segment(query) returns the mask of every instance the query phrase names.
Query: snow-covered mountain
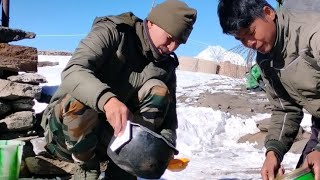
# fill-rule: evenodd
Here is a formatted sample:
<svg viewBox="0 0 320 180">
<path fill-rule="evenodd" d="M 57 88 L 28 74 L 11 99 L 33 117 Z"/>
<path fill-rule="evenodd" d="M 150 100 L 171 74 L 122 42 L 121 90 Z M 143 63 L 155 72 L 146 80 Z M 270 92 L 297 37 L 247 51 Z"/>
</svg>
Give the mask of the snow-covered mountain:
<svg viewBox="0 0 320 180">
<path fill-rule="evenodd" d="M 245 61 L 243 57 L 239 54 L 229 51 L 225 50 L 223 47 L 219 46 L 208 46 L 206 49 L 201 52 L 196 56 L 194 57 L 197 58 L 206 60 L 210 60 L 220 62 L 228 61 L 233 64 L 241 65 L 245 65 Z"/>
</svg>

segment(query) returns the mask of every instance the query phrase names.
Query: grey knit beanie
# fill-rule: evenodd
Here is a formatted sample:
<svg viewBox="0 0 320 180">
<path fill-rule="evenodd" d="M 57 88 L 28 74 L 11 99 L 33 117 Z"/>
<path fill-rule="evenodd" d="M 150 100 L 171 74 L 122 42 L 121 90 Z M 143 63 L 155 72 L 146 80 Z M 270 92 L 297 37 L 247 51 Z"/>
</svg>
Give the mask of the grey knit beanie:
<svg viewBox="0 0 320 180">
<path fill-rule="evenodd" d="M 159 4 L 152 9 L 147 18 L 150 21 L 160 27 L 164 30 L 182 43 L 185 44 L 193 28 L 193 24 L 194 24 L 196 20 L 197 12 L 195 9 L 191 8 L 185 3 L 181 1 L 177 0 L 166 0 L 166 1 L 160 4 Z"/>
</svg>

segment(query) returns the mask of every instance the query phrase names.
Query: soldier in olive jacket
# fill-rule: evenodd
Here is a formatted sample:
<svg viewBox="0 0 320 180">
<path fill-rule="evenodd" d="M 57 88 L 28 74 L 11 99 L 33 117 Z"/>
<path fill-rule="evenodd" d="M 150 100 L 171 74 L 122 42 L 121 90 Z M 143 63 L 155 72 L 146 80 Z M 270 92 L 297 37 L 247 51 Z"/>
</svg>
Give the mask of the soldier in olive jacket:
<svg viewBox="0 0 320 180">
<path fill-rule="evenodd" d="M 79 170 L 75 175 L 74 179 L 97 179 L 100 173 L 99 162 L 109 161 L 106 173 L 109 179 L 136 179 L 136 176 L 147 178 L 159 178 L 164 172 L 170 160 L 177 152 L 175 148 L 177 121 L 175 92 L 176 88 L 176 78 L 175 69 L 179 63 L 174 52 L 180 44 L 186 43 L 196 20 L 196 10 L 187 6 L 184 2 L 176 0 L 168 0 L 154 7 L 144 21 L 140 19 L 130 12 L 115 16 L 109 16 L 96 18 L 88 35 L 82 40 L 62 73 L 62 81 L 60 87 L 54 95 L 44 113 L 42 123 L 47 141 L 46 150 L 62 160 L 79 163 Z M 117 136 L 122 136 L 129 122 L 132 131 L 131 140 L 117 150 L 111 150 L 110 145 Z"/>
<path fill-rule="evenodd" d="M 312 167 L 315 174 L 315 179 L 320 180 L 320 146 L 318 137 L 320 125 L 320 18 L 320 14 L 316 12 L 310 12 L 280 8 L 277 12 L 264 0 L 220 0 L 218 12 L 220 19 L 220 23 L 224 33 L 232 35 L 245 46 L 257 50 L 257 61 L 262 71 L 263 79 L 266 85 L 266 90 L 269 101 L 273 106 L 271 120 L 271 124 L 265 141 L 266 153 L 266 158 L 262 168 L 261 173 L 263 179 L 274 179 L 277 172 L 284 173 L 280 166 L 284 155 L 288 152 L 291 147 L 298 132 L 303 116 L 303 109 L 307 110 L 312 116 L 312 135 L 303 152 L 297 166 Z"/>
</svg>

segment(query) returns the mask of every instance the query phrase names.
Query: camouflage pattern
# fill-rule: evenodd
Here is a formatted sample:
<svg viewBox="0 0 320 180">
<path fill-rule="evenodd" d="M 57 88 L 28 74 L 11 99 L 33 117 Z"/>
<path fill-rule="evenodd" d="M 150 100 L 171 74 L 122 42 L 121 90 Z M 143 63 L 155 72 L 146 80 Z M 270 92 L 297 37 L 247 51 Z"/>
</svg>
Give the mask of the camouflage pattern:
<svg viewBox="0 0 320 180">
<path fill-rule="evenodd" d="M 68 94 L 61 99 L 53 109 L 50 117 L 49 124 L 49 132 L 47 138 L 47 142 L 52 142 L 52 140 L 58 149 L 66 154 L 57 154 L 58 157 L 63 157 L 72 160 L 71 153 L 77 153 L 85 151 L 94 152 L 95 147 L 98 143 L 98 139 L 96 134 L 94 134 L 93 130 L 97 125 L 99 121 L 97 112 L 80 102 L 73 98 Z"/>
<path fill-rule="evenodd" d="M 67 94 L 67 95 L 60 99 L 51 112 L 48 121 L 49 123 L 46 134 L 47 146 L 48 151 L 59 158 L 73 162 L 72 154 L 76 154 L 81 155 L 82 153 L 95 155 L 97 160 L 101 160 L 102 161 L 108 159 L 106 153 L 109 142 L 113 134 L 113 130 L 107 121 L 105 115 L 89 107 Z M 169 130 L 163 128 L 163 124 L 171 99 L 167 86 L 159 80 L 151 79 L 144 84 L 138 92 L 138 96 L 137 103 L 130 109 L 137 109 L 134 114 L 133 122 L 138 123 L 156 132 L 167 134 L 173 133 Z"/>
<path fill-rule="evenodd" d="M 105 104 L 110 98 L 115 97 L 122 102 L 127 105 L 131 112 L 136 112 L 149 104 L 140 104 L 138 92 L 149 80 L 156 79 L 160 80 L 170 92 L 171 100 L 165 120 L 161 125 L 163 129 L 171 129 L 165 133 L 172 143 L 175 144 L 175 137 L 174 133 L 177 128 L 176 101 L 175 93 L 176 89 L 176 75 L 175 70 L 178 64 L 177 56 L 173 53 L 168 56 L 163 56 L 159 55 L 154 47 L 150 45 L 148 35 L 144 29 L 146 24 L 131 13 L 127 13 L 117 16 L 100 17 L 96 19 L 91 31 L 87 37 L 80 42 L 79 46 L 73 54 L 67 65 L 61 74 L 62 78 L 60 86 L 52 97 L 43 115 L 41 125 L 45 130 L 49 124 L 48 118 L 58 102 L 68 94 L 92 109 L 103 114 Z M 148 113 L 145 114 L 147 118 L 144 119 L 149 119 Z M 169 138 L 169 134 L 174 134 Z"/>
<path fill-rule="evenodd" d="M 132 121 L 140 124 L 163 136 L 175 146 L 176 140 L 176 130 L 178 125 L 176 109 L 176 75 L 175 70 L 179 63 L 177 57 L 174 53 L 163 56 L 150 42 L 149 34 L 145 30 L 147 23 L 130 12 L 115 16 L 99 17 L 95 19 L 91 31 L 79 44 L 65 68 L 61 74 L 61 83 L 49 103 L 43 114 L 41 125 L 45 130 L 48 143 L 46 147 L 48 151 L 64 160 L 73 161 L 71 155 L 83 160 L 93 156 L 100 161 L 108 160 L 107 148 L 113 134 L 113 129 L 105 118 L 104 106 L 110 98 L 115 97 L 127 106 L 134 115 Z M 113 179 L 122 179 L 123 174 L 117 166 L 113 167 L 108 165 L 108 170 L 122 174 L 120 178 Z M 90 158 L 86 164 L 94 160 Z"/>
</svg>

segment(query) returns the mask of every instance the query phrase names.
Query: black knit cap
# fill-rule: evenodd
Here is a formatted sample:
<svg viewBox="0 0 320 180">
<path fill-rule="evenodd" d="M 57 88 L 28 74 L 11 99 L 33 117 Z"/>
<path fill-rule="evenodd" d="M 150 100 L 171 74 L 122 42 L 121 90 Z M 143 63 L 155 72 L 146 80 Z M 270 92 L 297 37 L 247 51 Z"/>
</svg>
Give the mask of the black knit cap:
<svg viewBox="0 0 320 180">
<path fill-rule="evenodd" d="M 166 0 L 166 1 L 160 4 L 159 4 L 152 9 L 147 18 L 150 21 L 160 27 L 172 36 L 182 43 L 185 44 L 193 28 L 193 24 L 195 23 L 197 15 L 197 11 L 195 9 L 191 8 L 185 3 L 181 1 L 177 0 Z"/>
</svg>

